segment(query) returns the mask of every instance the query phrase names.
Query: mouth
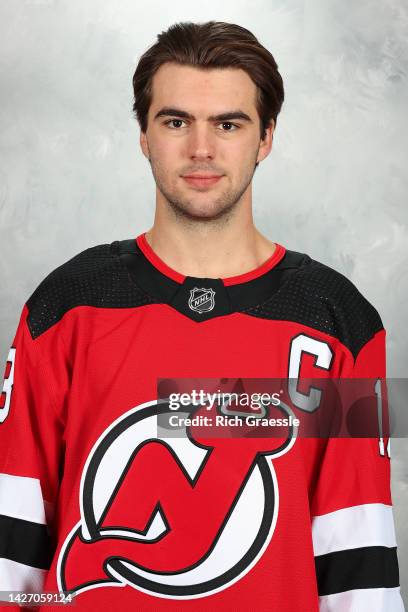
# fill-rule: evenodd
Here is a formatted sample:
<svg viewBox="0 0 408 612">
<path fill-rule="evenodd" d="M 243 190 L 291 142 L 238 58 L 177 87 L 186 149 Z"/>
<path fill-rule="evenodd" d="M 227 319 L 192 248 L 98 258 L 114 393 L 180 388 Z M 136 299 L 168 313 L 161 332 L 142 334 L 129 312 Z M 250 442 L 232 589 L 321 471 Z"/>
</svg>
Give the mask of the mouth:
<svg viewBox="0 0 408 612">
<path fill-rule="evenodd" d="M 221 179 L 223 175 L 194 174 L 190 175 L 186 175 L 182 176 L 182 177 L 189 185 L 199 187 L 208 187 L 213 185 L 217 183 Z"/>
</svg>

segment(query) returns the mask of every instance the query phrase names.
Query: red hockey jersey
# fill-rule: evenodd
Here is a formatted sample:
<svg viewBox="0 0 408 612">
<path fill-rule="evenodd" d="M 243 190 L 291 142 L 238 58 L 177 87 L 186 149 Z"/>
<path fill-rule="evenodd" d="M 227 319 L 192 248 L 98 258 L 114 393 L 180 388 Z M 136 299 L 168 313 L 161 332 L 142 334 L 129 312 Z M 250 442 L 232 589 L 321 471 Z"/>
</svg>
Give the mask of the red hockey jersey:
<svg viewBox="0 0 408 612">
<path fill-rule="evenodd" d="M 259 450 L 253 440 L 236 439 L 228 445 L 221 439 L 206 444 L 194 438 L 194 430 L 186 428 L 182 437 L 162 437 L 157 419 L 170 409 L 157 395 L 158 378 L 172 386 L 176 379 L 215 379 L 219 384 L 243 378 L 385 377 L 385 331 L 377 311 L 345 276 L 304 254 L 277 245 L 274 254 L 259 268 L 238 276 L 221 279 L 185 277 L 159 259 L 143 235 L 86 249 L 48 275 L 25 303 L 7 361 L 0 407 L 0 589 L 4 601 L 8 592 L 73 594 L 77 612 L 101 610 L 173 611 L 342 612 L 400 612 L 404 609 L 400 592 L 390 484 L 390 463 L 387 439 L 298 438 L 276 451 Z M 39 606 L 40 610 L 61 609 L 60 605 Z"/>
</svg>

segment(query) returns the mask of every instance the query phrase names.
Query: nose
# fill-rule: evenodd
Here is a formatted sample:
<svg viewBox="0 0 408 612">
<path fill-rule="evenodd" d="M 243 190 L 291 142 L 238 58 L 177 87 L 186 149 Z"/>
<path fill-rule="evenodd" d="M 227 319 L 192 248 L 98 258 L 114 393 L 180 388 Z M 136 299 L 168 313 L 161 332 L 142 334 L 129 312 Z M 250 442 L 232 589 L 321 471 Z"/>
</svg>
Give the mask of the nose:
<svg viewBox="0 0 408 612">
<path fill-rule="evenodd" d="M 190 132 L 188 142 L 188 154 L 191 159 L 198 160 L 204 160 L 213 159 L 215 154 L 215 138 L 213 133 L 212 135 L 210 126 L 204 124 L 200 126 L 198 123 L 193 126 Z"/>
</svg>

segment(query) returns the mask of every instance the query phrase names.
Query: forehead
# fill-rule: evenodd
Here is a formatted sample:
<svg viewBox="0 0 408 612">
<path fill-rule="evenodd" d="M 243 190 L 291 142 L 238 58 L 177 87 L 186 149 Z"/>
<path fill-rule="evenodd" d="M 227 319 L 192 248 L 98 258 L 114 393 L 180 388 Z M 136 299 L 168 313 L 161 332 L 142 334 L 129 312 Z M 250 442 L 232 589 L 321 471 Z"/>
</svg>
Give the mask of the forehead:
<svg viewBox="0 0 408 612">
<path fill-rule="evenodd" d="M 206 113 L 218 110 L 223 111 L 238 107 L 249 114 L 256 113 L 256 85 L 245 71 L 239 68 L 218 68 L 204 69 L 196 67 L 179 65 L 172 63 L 164 63 L 155 74 L 152 81 L 152 96 L 151 111 L 163 106 L 181 108 L 188 110 L 202 108 Z"/>
</svg>

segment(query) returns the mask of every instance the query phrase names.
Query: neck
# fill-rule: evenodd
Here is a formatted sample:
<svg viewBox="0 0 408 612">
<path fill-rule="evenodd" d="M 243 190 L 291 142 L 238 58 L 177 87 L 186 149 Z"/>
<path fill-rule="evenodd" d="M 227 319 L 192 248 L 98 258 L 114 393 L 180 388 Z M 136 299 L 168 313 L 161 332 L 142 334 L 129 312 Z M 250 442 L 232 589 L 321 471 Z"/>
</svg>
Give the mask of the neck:
<svg viewBox="0 0 408 612">
<path fill-rule="evenodd" d="M 173 214 L 168 206 L 156 206 L 156 212 L 153 226 L 146 233 L 146 240 L 157 256 L 173 269 L 186 276 L 213 278 L 225 278 L 245 273 L 263 264 L 274 253 L 275 244 L 261 234 L 254 224 L 250 203 L 244 207 L 241 202 L 241 208 L 214 221 L 210 219 L 187 220 Z"/>
</svg>

